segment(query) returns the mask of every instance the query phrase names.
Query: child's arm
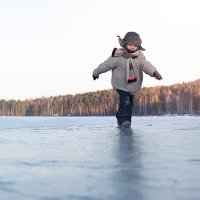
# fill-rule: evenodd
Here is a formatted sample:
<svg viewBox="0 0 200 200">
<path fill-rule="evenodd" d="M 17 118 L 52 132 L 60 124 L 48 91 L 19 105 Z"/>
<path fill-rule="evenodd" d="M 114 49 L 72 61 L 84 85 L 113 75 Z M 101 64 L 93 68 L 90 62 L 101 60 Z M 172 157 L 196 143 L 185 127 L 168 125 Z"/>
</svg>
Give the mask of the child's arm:
<svg viewBox="0 0 200 200">
<path fill-rule="evenodd" d="M 93 78 L 94 80 L 98 78 L 100 74 L 104 73 L 111 70 L 112 69 L 116 67 L 118 62 L 118 58 L 110 57 L 109 58 L 97 67 L 93 72 Z"/>
<path fill-rule="evenodd" d="M 163 79 L 162 78 L 162 77 L 158 72 L 156 68 L 148 61 L 147 61 L 145 57 L 141 52 L 140 57 L 141 60 L 140 65 L 143 72 L 144 70 L 144 72 L 152 77 L 154 77 L 159 80 Z"/>
</svg>

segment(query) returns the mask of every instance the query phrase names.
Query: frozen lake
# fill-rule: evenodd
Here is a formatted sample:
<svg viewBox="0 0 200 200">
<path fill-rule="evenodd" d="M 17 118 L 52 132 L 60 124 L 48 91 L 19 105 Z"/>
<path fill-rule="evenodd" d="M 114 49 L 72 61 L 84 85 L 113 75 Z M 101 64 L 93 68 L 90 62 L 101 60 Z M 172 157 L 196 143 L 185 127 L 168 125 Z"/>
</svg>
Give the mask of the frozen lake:
<svg viewBox="0 0 200 200">
<path fill-rule="evenodd" d="M 117 129 L 115 117 L 0 117 L 0 199 L 5 200 L 122 200 L 196 200 L 200 200 L 200 117 L 182 116 L 184 117 L 133 117 L 133 124 L 131 129 Z"/>
</svg>

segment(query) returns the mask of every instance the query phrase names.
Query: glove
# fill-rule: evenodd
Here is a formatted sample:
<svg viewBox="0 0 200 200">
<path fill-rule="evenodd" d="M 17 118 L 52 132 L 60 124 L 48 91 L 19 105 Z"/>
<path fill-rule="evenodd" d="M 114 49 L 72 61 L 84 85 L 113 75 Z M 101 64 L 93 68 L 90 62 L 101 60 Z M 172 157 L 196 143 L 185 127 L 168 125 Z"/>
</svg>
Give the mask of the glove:
<svg viewBox="0 0 200 200">
<path fill-rule="evenodd" d="M 162 77 L 157 71 L 153 73 L 153 75 L 156 79 L 161 80 L 162 78 Z"/>
<path fill-rule="evenodd" d="M 93 75 L 93 80 L 95 80 L 99 78 L 99 76 L 97 76 Z"/>
</svg>

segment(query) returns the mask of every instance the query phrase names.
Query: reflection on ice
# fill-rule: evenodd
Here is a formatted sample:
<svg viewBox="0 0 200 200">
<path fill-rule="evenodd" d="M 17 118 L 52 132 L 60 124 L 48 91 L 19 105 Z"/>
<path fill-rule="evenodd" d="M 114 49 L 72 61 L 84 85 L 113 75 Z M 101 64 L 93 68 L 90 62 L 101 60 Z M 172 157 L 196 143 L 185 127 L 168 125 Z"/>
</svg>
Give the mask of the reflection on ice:
<svg viewBox="0 0 200 200">
<path fill-rule="evenodd" d="M 1 117 L 0 122 L 0 194 L 2 199 L 29 200 L 36 199 L 83 200 L 81 199 L 102 200 L 112 199 L 119 200 L 129 199 L 140 200 L 153 200 L 198 199 L 200 195 L 199 189 L 200 178 L 198 175 L 200 172 L 199 164 L 200 160 L 200 117 L 133 117 L 133 124 L 131 129 L 121 129 L 117 128 L 115 117 L 12 117 Z"/>
</svg>

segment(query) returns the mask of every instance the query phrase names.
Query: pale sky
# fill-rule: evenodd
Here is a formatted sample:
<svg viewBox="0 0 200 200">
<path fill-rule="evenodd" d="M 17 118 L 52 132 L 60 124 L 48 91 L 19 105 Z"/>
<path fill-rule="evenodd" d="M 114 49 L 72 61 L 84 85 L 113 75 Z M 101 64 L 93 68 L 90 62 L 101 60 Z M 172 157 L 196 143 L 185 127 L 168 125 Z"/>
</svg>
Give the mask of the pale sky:
<svg viewBox="0 0 200 200">
<path fill-rule="evenodd" d="M 126 32 L 133 31 L 140 33 L 142 41 L 142 46 L 147 50 L 143 53 L 149 61 L 156 67 L 163 77 L 163 81 L 159 81 L 144 74 L 143 86 L 148 87 L 162 85 L 166 86 L 177 83 L 192 81 L 200 78 L 200 23 L 199 0 L 122 0 L 40 0 L 0 0 L 0 94 L 0 99 L 24 99 L 82 93 L 112 88 L 110 81 L 111 75 L 111 71 L 101 75 L 98 80 L 93 81 L 92 76 L 93 70 L 110 56 L 114 47 L 120 47 L 118 43 L 117 34 L 123 38 Z"/>
</svg>

